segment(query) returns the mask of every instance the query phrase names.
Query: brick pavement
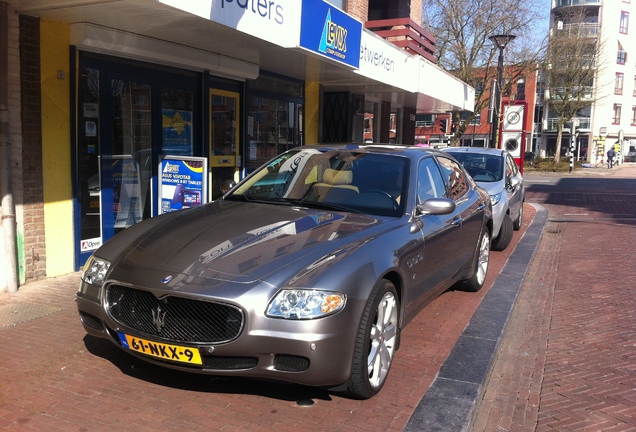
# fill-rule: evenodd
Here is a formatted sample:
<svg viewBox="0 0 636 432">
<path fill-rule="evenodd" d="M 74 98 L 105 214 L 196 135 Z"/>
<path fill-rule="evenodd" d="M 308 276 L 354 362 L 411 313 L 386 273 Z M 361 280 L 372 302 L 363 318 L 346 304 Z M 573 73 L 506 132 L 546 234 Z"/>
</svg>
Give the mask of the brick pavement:
<svg viewBox="0 0 636 432">
<path fill-rule="evenodd" d="M 107 341 L 87 336 L 80 324 L 74 302 L 79 276 L 75 274 L 34 282 L 20 288 L 17 294 L 0 293 L 0 429 L 20 431 L 112 431 L 214 430 L 235 431 L 241 430 L 318 431 L 402 431 L 475 311 L 493 283 L 533 217 L 535 208 L 526 206 L 523 230 L 514 233 L 513 242 L 506 251 L 493 253 L 485 286 L 478 294 L 450 290 L 438 298 L 417 316 L 402 333 L 402 342 L 384 390 L 370 401 L 351 400 L 319 389 L 238 379 L 217 379 L 207 376 L 182 373 L 139 362 Z M 3 326 L 3 320 L 13 319 L 20 314 L 15 325 Z M 314 402 L 311 406 L 301 406 L 302 401 Z"/>
<path fill-rule="evenodd" d="M 636 237 L 636 188 L 626 190 L 616 187 L 612 190 L 565 192 L 551 196 L 539 193 L 528 195 L 529 202 L 540 202 L 548 208 L 550 217 L 537 253 L 527 276 L 489 376 L 469 429 L 473 431 L 613 431 L 636 430 L 636 267 L 634 260 Z M 627 185 L 622 179 L 636 179 L 636 166 L 622 166 L 614 170 L 598 169 L 572 173 L 571 178 L 612 178 L 612 185 Z"/>
</svg>

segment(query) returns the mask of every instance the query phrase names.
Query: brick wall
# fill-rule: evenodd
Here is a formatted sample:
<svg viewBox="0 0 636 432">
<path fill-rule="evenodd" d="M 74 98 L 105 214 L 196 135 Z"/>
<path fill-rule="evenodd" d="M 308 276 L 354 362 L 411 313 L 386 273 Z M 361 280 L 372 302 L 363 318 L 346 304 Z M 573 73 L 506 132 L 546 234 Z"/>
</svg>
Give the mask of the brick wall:
<svg viewBox="0 0 636 432">
<path fill-rule="evenodd" d="M 19 19 L 20 37 L 19 45 L 22 131 L 22 163 L 24 228 L 23 233 L 25 276 L 26 281 L 40 279 L 46 277 L 45 256 L 44 215 L 43 196 L 41 116 L 40 43 L 39 19 L 21 15 Z"/>
<path fill-rule="evenodd" d="M 351 15 L 358 19 L 364 23 L 368 20 L 368 6 L 369 0 L 348 0 L 347 5 L 346 12 Z"/>
</svg>

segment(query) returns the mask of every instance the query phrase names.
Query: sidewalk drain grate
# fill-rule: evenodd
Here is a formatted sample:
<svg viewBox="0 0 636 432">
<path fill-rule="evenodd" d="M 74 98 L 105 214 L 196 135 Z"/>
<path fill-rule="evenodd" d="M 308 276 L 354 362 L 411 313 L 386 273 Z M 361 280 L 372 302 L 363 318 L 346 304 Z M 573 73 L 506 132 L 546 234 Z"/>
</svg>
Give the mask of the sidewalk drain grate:
<svg viewBox="0 0 636 432">
<path fill-rule="evenodd" d="M 0 306 L 0 330 L 22 323 L 46 316 L 61 310 L 61 308 L 47 305 L 24 303 L 15 303 Z"/>
</svg>

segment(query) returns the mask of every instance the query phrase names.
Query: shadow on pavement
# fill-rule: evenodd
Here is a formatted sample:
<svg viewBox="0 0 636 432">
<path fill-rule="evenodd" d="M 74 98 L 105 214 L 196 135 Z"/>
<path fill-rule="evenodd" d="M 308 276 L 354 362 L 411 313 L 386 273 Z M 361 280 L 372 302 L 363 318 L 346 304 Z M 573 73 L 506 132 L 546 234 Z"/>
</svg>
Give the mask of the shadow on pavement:
<svg viewBox="0 0 636 432">
<path fill-rule="evenodd" d="M 118 368 L 125 375 L 161 386 L 197 392 L 228 394 L 247 394 L 254 395 L 302 404 L 314 399 L 326 401 L 332 400 L 328 391 L 323 389 L 286 383 L 265 381 L 248 378 L 215 376 L 183 372 L 162 367 L 140 360 L 116 347 L 108 340 L 86 335 L 83 340 L 87 350 L 92 354 L 110 362 Z"/>
</svg>

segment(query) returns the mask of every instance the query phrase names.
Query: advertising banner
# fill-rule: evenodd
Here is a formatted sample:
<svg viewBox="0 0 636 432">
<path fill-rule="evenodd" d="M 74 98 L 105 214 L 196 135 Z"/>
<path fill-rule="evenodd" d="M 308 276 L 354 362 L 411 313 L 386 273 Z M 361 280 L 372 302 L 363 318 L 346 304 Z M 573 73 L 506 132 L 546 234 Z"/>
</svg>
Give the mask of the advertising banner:
<svg viewBox="0 0 636 432">
<path fill-rule="evenodd" d="M 419 58 L 409 55 L 403 50 L 398 48 L 379 37 L 367 31 L 363 31 L 361 36 L 360 57 L 359 70 L 355 71 L 356 73 L 410 92 L 417 92 L 418 88 Z"/>
<path fill-rule="evenodd" d="M 332 5 L 321 0 L 303 0 L 300 36 L 300 47 L 357 69 L 360 63 L 360 52 L 362 28 L 362 23 L 338 9 Z"/>
<path fill-rule="evenodd" d="M 202 157 L 189 157 L 167 156 L 160 161 L 160 171 L 159 193 L 160 197 L 159 214 L 170 212 L 201 205 L 207 201 L 207 183 L 206 179 L 208 168 L 207 163 L 207 159 Z"/>
<path fill-rule="evenodd" d="M 163 109 L 162 111 L 163 143 L 162 152 L 166 155 L 183 155 L 188 156 L 192 154 L 192 112 L 179 110 Z"/>
<path fill-rule="evenodd" d="M 300 33 L 301 1 L 295 0 L 160 0 L 160 2 L 173 7 L 218 23 L 267 41 L 282 47 L 297 47 Z"/>
</svg>

